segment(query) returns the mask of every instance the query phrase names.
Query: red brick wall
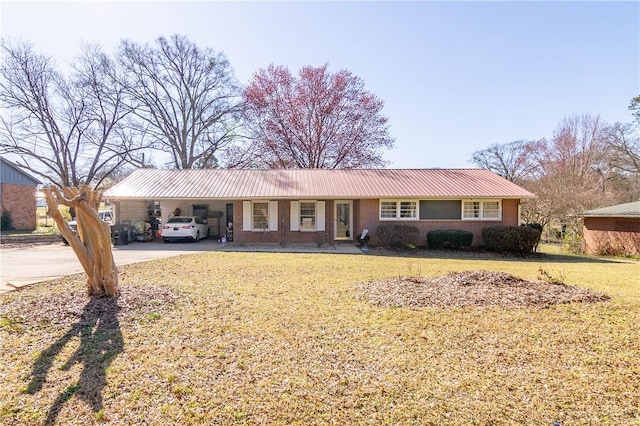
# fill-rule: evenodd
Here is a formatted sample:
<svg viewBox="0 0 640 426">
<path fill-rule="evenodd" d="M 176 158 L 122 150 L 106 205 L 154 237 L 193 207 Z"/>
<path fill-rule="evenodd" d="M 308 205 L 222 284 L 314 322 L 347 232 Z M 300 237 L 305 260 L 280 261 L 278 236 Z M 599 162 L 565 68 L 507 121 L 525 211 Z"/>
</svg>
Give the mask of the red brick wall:
<svg viewBox="0 0 640 426">
<path fill-rule="evenodd" d="M 2 183 L 2 211 L 6 210 L 11 214 L 13 226 L 16 230 L 35 230 L 37 217 L 35 187 L 27 185 L 21 185 Z"/>
<path fill-rule="evenodd" d="M 474 234 L 473 245 L 482 245 L 482 240 L 481 233 L 483 228 L 493 226 L 518 226 L 518 208 L 519 200 L 503 200 L 502 205 L 502 221 L 470 220 L 413 220 L 403 221 L 399 220 L 379 222 L 379 204 L 377 199 L 370 200 L 361 200 L 359 212 L 359 221 L 353 221 L 361 227 L 355 228 L 357 236 L 364 229 L 368 229 L 371 234 L 370 245 L 375 246 L 380 242 L 376 239 L 375 231 L 377 226 L 383 223 L 400 224 L 406 224 L 416 226 L 420 231 L 420 235 L 416 243 L 419 245 L 426 245 L 426 236 L 429 231 L 436 230 L 447 230 L 452 229 L 469 231 Z"/>
<path fill-rule="evenodd" d="M 265 232 L 255 231 L 243 231 L 243 205 L 242 201 L 235 201 L 233 209 L 234 211 L 234 242 L 243 243 L 266 243 L 289 244 L 321 244 L 333 242 L 333 200 L 325 200 L 325 231 L 314 232 L 308 231 L 290 231 L 290 201 L 286 200 L 278 200 L 278 230 Z"/>
<path fill-rule="evenodd" d="M 617 218 L 595 217 L 585 217 L 583 229 L 584 249 L 584 253 L 598 255 L 605 254 L 616 255 L 623 254 L 640 255 L 640 218 Z"/>
<path fill-rule="evenodd" d="M 278 231 L 264 232 L 243 231 L 242 201 L 234 201 L 234 241 L 241 243 L 267 243 L 290 244 L 313 243 L 325 243 L 334 241 L 334 227 L 333 223 L 334 205 L 333 200 L 325 200 L 325 232 L 289 231 L 290 225 L 290 203 L 286 200 L 279 200 L 278 205 Z M 430 230 L 459 229 L 470 231 L 474 233 L 473 245 L 482 245 L 481 234 L 482 229 L 489 226 L 506 225 L 518 226 L 518 208 L 519 200 L 504 200 L 502 204 L 502 221 L 418 220 L 381 222 L 385 223 L 402 223 L 417 226 L 420 230 L 419 245 L 426 245 L 426 235 Z M 378 243 L 374 232 L 379 224 L 379 199 L 353 200 L 353 231 L 354 240 L 364 229 L 368 229 L 372 236 L 370 244 L 374 246 Z"/>
</svg>

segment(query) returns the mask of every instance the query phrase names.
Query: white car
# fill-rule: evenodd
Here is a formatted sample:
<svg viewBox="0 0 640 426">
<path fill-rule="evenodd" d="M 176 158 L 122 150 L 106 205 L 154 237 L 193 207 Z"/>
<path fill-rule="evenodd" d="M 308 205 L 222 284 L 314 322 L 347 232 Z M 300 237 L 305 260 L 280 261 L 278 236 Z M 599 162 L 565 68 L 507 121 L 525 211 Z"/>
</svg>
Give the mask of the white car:
<svg viewBox="0 0 640 426">
<path fill-rule="evenodd" d="M 103 221 L 108 223 L 109 225 L 113 225 L 114 221 L 113 220 L 113 212 L 110 210 L 100 210 L 98 213 L 99 218 Z M 74 218 L 68 222 L 69 225 L 75 234 L 77 231 L 77 223 L 76 218 Z M 67 245 L 69 244 L 67 240 L 63 237 L 61 237 L 64 244 Z"/>
<path fill-rule="evenodd" d="M 199 216 L 176 216 L 170 219 L 162 226 L 162 238 L 165 243 L 168 242 L 182 239 L 197 241 L 208 236 L 208 225 Z"/>
</svg>

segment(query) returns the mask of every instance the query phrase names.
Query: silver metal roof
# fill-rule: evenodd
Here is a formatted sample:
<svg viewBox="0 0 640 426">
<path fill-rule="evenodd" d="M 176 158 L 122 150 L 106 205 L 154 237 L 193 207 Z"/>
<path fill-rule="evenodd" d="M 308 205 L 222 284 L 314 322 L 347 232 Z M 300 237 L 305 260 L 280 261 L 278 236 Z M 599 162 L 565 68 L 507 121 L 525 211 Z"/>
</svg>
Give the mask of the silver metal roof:
<svg viewBox="0 0 640 426">
<path fill-rule="evenodd" d="M 590 210 L 583 213 L 583 216 L 588 217 L 640 217 L 640 201 L 636 201 L 634 202 L 628 203 L 607 207 Z"/>
<path fill-rule="evenodd" d="M 295 198 L 318 199 L 419 198 L 533 198 L 533 194 L 490 171 L 479 169 L 316 169 L 270 169 L 266 170 L 244 169 L 188 169 L 184 170 L 152 169 L 139 169 L 105 192 L 104 196 L 113 199 L 223 199 L 227 200 L 250 199 L 274 199 Z"/>
</svg>

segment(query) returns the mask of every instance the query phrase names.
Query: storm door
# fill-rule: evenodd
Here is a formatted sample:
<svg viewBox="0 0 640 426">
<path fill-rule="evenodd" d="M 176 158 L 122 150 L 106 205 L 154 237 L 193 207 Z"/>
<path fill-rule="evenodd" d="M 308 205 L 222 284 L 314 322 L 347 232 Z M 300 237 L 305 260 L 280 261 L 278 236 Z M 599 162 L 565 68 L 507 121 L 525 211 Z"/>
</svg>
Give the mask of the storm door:
<svg viewBox="0 0 640 426">
<path fill-rule="evenodd" d="M 353 217 L 352 212 L 352 201 L 336 201 L 335 204 L 334 234 L 336 240 L 352 240 L 353 231 L 352 226 Z"/>
</svg>

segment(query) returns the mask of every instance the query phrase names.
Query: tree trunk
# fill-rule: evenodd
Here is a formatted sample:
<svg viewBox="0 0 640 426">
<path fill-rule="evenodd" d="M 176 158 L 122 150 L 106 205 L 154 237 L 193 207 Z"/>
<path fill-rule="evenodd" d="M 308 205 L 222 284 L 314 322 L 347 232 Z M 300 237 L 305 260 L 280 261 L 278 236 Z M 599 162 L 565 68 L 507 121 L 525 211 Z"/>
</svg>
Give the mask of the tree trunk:
<svg viewBox="0 0 640 426">
<path fill-rule="evenodd" d="M 117 296 L 119 292 L 118 285 L 118 271 L 113 258 L 111 246 L 111 232 L 108 224 L 100 219 L 97 212 L 102 196 L 101 192 L 95 191 L 85 184 L 78 188 L 66 187 L 60 189 L 53 186 L 42 190 L 45 196 L 49 213 L 56 223 L 62 235 L 73 249 L 88 277 L 88 295 L 93 296 Z M 76 210 L 77 234 L 73 231 L 57 207 L 61 204 Z"/>
</svg>

